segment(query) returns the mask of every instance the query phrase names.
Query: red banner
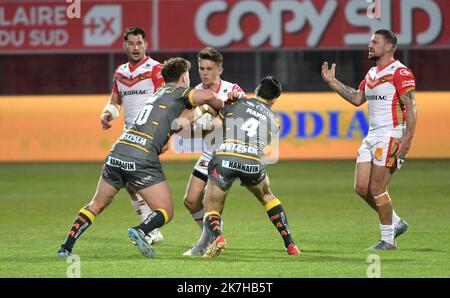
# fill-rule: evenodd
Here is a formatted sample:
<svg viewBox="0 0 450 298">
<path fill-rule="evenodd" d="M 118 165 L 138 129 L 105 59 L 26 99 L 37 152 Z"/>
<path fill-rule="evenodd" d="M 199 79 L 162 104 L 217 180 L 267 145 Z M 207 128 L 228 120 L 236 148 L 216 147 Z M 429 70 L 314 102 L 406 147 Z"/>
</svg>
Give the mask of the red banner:
<svg viewBox="0 0 450 298">
<path fill-rule="evenodd" d="M 122 33 L 127 26 L 140 26 L 147 32 L 151 50 L 172 51 L 197 50 L 207 45 L 223 48 L 239 50 L 262 49 L 301 49 L 365 47 L 373 31 L 380 28 L 390 28 L 397 33 L 400 45 L 415 47 L 450 47 L 450 1 L 446 0 L 265 0 L 222 0 L 216 1 L 194 0 L 48 0 L 2 0 L 0 4 L 0 53 L 73 52 L 122 52 Z"/>
<path fill-rule="evenodd" d="M 152 1 L 95 1 L 89 0 L 23 1 L 2 0 L 0 7 L 0 53 L 73 52 L 99 52 L 122 51 L 123 35 L 124 29 L 130 26 L 140 26 L 150 34 L 152 27 Z"/>
<path fill-rule="evenodd" d="M 228 0 L 226 1 L 161 1 L 159 5 L 159 42 L 161 50 L 186 49 L 198 49 L 208 45 L 221 48 L 242 49 L 261 48 L 265 49 L 278 48 L 288 49 L 311 48 L 345 48 L 353 46 L 367 46 L 371 33 L 380 28 L 389 28 L 398 34 L 399 44 L 419 47 L 428 46 L 449 47 L 450 33 L 450 0 L 355 0 L 273 1 L 268 0 L 256 1 L 246 1 Z M 174 20 L 180 20 L 178 24 L 174 24 Z"/>
</svg>

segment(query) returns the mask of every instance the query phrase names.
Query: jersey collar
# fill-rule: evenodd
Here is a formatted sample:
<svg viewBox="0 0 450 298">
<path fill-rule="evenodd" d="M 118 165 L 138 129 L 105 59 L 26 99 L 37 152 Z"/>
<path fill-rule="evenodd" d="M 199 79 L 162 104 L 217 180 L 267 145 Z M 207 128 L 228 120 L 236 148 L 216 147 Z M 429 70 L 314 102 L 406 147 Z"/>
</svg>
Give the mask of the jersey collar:
<svg viewBox="0 0 450 298">
<path fill-rule="evenodd" d="M 150 58 L 149 56 L 145 56 L 139 63 L 131 67 L 129 63 L 128 65 L 130 72 L 134 72 L 137 68 L 149 60 Z"/>
<path fill-rule="evenodd" d="M 390 62 L 389 63 L 382 67 L 377 67 L 376 72 L 377 73 L 381 72 L 382 71 L 392 64 L 398 61 L 399 60 L 394 60 Z"/>
<path fill-rule="evenodd" d="M 257 100 L 267 105 L 268 107 L 270 104 L 271 103 L 267 100 L 260 97 L 256 97 Z"/>
</svg>

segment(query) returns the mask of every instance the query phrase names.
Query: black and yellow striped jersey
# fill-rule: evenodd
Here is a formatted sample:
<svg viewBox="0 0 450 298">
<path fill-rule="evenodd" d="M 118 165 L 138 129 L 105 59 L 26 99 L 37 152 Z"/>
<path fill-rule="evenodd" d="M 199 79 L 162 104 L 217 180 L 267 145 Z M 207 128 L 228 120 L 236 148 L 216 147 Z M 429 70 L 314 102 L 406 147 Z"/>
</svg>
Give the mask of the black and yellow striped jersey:
<svg viewBox="0 0 450 298">
<path fill-rule="evenodd" d="M 177 131 L 177 119 L 185 108 L 190 109 L 194 106 L 192 99 L 192 95 L 195 91 L 192 87 L 184 88 L 167 85 L 161 88 L 148 99 L 136 117 L 131 127 L 123 133 L 113 146 L 111 151 L 120 154 L 137 158 L 147 158 L 156 154 L 159 155 L 173 133 Z"/>
<path fill-rule="evenodd" d="M 223 126 L 223 143 L 216 147 L 215 154 L 219 156 L 222 155 L 239 156 L 259 161 L 264 155 L 263 150 L 266 145 L 270 144 L 273 134 L 278 133 L 278 124 L 274 118 L 274 114 L 269 106 L 269 102 L 261 98 L 242 98 L 233 104 L 227 105 L 219 111 L 219 115 L 222 120 Z"/>
</svg>

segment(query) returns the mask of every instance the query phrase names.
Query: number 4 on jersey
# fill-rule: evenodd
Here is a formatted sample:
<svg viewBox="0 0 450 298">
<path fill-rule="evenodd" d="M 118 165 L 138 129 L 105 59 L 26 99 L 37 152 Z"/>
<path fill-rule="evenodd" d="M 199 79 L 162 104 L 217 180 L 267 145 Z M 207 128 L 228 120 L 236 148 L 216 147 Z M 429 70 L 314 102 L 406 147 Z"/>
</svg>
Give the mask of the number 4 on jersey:
<svg viewBox="0 0 450 298">
<path fill-rule="evenodd" d="M 260 121 L 254 118 L 249 118 L 249 119 L 245 121 L 241 127 L 242 130 L 247 132 L 247 136 L 249 137 L 253 137 L 257 134 L 257 130 L 260 123 Z"/>
</svg>

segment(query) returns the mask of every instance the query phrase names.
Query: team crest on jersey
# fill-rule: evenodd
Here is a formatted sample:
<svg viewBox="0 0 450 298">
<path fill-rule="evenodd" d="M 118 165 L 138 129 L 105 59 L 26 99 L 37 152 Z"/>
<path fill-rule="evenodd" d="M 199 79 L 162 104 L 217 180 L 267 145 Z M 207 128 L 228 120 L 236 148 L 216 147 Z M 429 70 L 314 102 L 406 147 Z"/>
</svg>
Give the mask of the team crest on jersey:
<svg viewBox="0 0 450 298">
<path fill-rule="evenodd" d="M 380 161 L 382 160 L 383 152 L 383 147 L 377 147 L 375 150 L 374 156 L 375 158 L 376 159 Z"/>
<path fill-rule="evenodd" d="M 406 69 L 401 69 L 399 72 L 400 75 L 405 76 L 410 76 L 411 74 L 411 72 Z"/>
</svg>

